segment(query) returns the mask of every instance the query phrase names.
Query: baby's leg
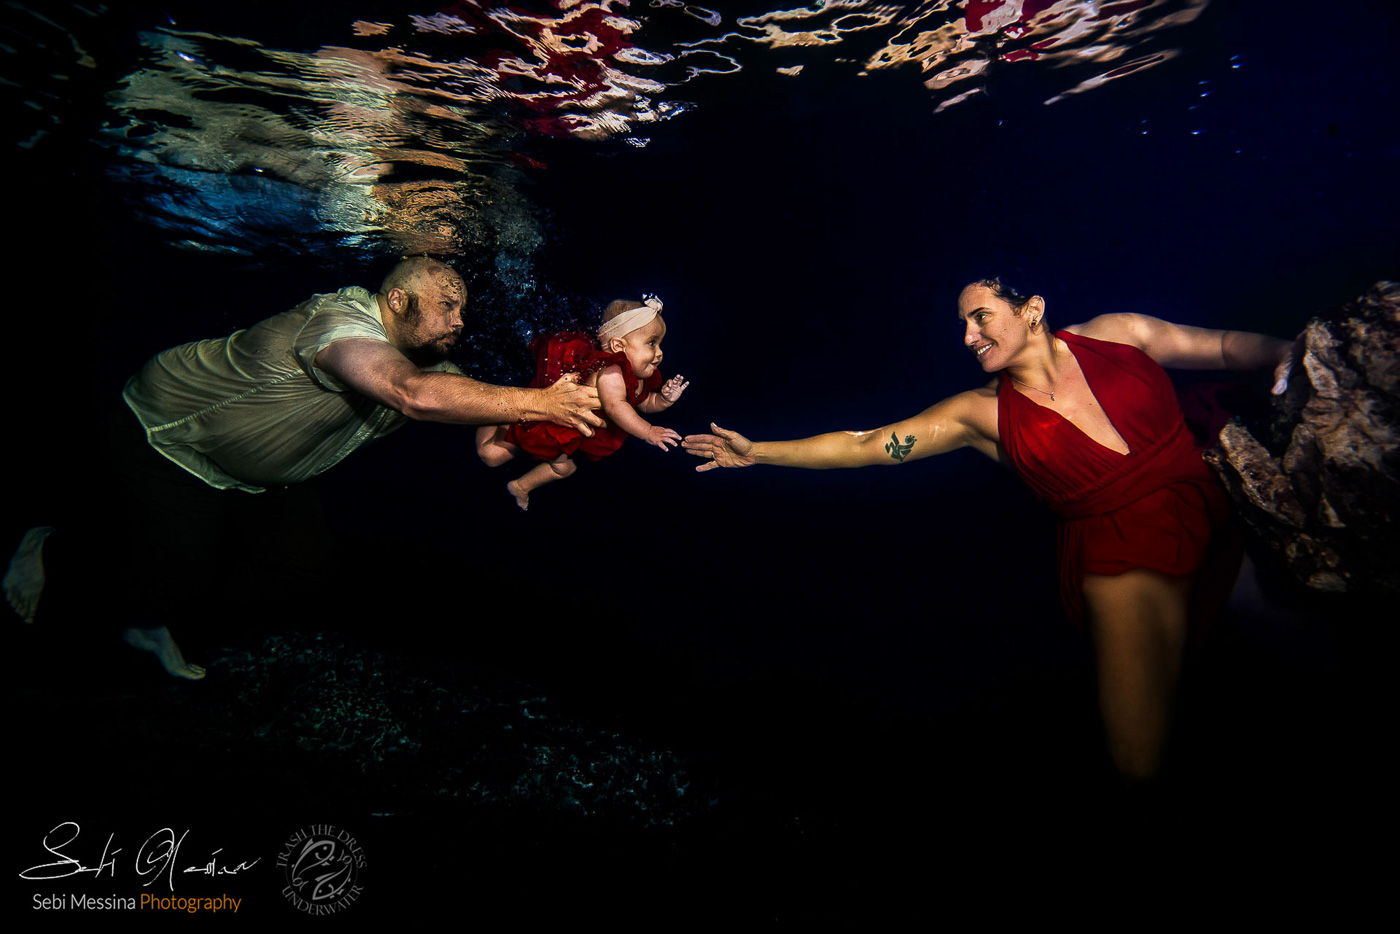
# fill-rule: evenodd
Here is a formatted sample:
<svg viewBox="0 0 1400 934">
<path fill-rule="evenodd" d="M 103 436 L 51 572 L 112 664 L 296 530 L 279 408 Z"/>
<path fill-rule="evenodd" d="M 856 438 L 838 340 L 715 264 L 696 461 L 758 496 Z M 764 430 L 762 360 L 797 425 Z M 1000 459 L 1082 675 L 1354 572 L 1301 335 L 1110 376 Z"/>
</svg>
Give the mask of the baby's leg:
<svg viewBox="0 0 1400 934">
<path fill-rule="evenodd" d="M 507 425 L 485 425 L 479 427 L 476 434 L 476 444 L 477 452 L 482 461 L 491 467 L 499 466 L 512 459 L 519 450 L 517 446 L 505 440 Z"/>
<path fill-rule="evenodd" d="M 544 484 L 569 477 L 576 471 L 576 464 L 566 455 L 561 455 L 552 461 L 540 463 L 516 480 L 507 484 L 507 490 L 515 499 L 518 506 L 523 510 L 528 510 L 530 492 Z"/>
</svg>

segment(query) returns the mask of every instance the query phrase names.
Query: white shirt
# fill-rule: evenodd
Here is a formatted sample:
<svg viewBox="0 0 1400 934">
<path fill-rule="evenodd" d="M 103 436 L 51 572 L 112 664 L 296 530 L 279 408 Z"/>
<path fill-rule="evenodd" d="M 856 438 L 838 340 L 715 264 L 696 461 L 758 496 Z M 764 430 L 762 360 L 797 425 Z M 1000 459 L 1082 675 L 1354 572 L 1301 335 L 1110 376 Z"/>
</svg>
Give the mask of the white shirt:
<svg viewBox="0 0 1400 934">
<path fill-rule="evenodd" d="M 318 353 L 331 343 L 355 337 L 389 342 L 374 295 L 361 287 L 348 287 L 334 294 L 317 295 L 295 308 L 225 338 L 195 342 L 166 350 L 149 361 L 126 385 L 122 396 L 145 428 L 149 442 L 166 457 L 216 488 L 260 492 L 267 486 L 300 482 L 323 472 L 368 441 L 385 436 L 400 426 L 406 417 L 359 394 L 313 364 Z M 444 362 L 425 369 L 460 372 L 454 364 Z"/>
</svg>

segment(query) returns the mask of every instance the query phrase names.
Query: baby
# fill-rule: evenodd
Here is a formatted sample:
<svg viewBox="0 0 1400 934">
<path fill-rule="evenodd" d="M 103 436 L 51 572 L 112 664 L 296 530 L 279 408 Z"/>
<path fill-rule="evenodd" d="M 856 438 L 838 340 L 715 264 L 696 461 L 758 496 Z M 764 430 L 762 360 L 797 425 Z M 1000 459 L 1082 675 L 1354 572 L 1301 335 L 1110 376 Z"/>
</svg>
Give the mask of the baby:
<svg viewBox="0 0 1400 934">
<path fill-rule="evenodd" d="M 530 345 L 537 358 L 537 374 L 530 387 L 547 387 L 567 373 L 577 373 L 580 381 L 596 387 L 606 425 L 587 438 L 575 429 L 542 421 L 477 429 L 477 453 L 488 466 L 500 466 L 522 450 L 542 461 L 506 487 L 522 510 L 528 510 L 530 493 L 543 484 L 571 476 L 577 469 L 572 457 L 577 453 L 595 461 L 616 452 L 629 434 L 664 449 L 676 446 L 682 437 L 673 430 L 650 424 L 640 413 L 653 414 L 667 410 L 689 385 L 679 374 L 663 384 L 658 368 L 662 359 L 661 344 L 666 332 L 661 301 L 651 294 L 641 301 L 615 300 L 606 307 L 596 341 L 587 333 L 565 332 L 539 336 Z"/>
</svg>

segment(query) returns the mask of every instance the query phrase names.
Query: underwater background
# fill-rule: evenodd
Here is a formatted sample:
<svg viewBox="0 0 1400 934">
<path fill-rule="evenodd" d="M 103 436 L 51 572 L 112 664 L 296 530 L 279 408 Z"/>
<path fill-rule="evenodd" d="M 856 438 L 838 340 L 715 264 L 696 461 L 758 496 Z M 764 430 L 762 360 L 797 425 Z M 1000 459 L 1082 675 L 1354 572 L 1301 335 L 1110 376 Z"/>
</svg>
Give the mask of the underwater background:
<svg viewBox="0 0 1400 934">
<path fill-rule="evenodd" d="M 523 385 L 533 334 L 592 322 L 607 300 L 656 291 L 667 304 L 666 371 L 692 380 L 684 399 L 657 421 L 686 435 L 716 423 L 760 440 L 877 427 L 981 382 L 953 307 L 964 283 L 994 274 L 1042 296 L 1057 327 L 1116 310 L 1284 336 L 1398 271 L 1395 5 L 1161 0 L 687 5 L 673 1 L 462 3 L 8 3 L 0 14 L 0 84 L 10 253 L 6 534 L 72 520 L 102 476 L 92 441 L 127 377 L 161 348 L 229 332 L 349 283 L 374 288 L 398 255 L 422 251 L 456 258 L 472 293 L 456 361 L 473 377 Z M 1148 865 L 1163 889 L 1209 883 L 1236 897 L 1352 870 L 1350 841 L 1380 819 L 1372 769 L 1376 608 L 1341 598 L 1314 603 L 1275 585 L 1296 612 L 1278 620 L 1229 615 L 1195 645 L 1184 678 L 1172 767 L 1160 797 L 1145 804 L 1118 789 L 1100 747 L 1088 641 L 1059 608 L 1052 518 L 1008 472 L 968 450 L 894 471 L 695 471 L 693 458 L 636 443 L 516 509 L 502 487 L 520 468 L 486 469 L 467 429 L 421 424 L 356 454 L 317 481 L 344 572 L 320 594 L 270 592 L 252 555 L 234 555 L 214 608 L 176 633 L 190 658 L 213 663 L 205 683 L 173 684 L 103 629 L 103 594 L 79 590 L 62 605 L 63 624 L 23 630 L 8 663 L 23 791 L 10 847 L 15 872 L 44 858 L 38 842 L 59 821 L 81 821 L 90 845 L 175 824 L 230 852 L 270 854 L 297 827 L 327 822 L 351 829 L 369 854 L 358 913 L 413 918 L 426 900 L 454 898 L 464 918 L 605 912 L 606 917 L 800 919 L 941 908 L 979 892 Z M 231 882 L 257 918 L 288 914 L 270 871 Z M 1269 379 L 1238 378 L 1262 407 Z M 30 912 L 28 881 L 6 907 Z"/>
</svg>

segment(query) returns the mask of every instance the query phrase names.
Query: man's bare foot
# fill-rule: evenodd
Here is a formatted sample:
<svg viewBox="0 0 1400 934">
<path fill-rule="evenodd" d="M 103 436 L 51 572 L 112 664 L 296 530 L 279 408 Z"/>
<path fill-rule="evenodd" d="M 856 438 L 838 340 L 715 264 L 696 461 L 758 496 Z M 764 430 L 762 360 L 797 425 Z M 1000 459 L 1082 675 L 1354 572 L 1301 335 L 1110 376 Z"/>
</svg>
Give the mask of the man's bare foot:
<svg viewBox="0 0 1400 934">
<path fill-rule="evenodd" d="M 18 615 L 27 623 L 34 623 L 40 597 L 46 580 L 42 559 L 42 544 L 54 528 L 46 526 L 30 528 L 22 538 L 12 558 L 3 579 L 3 587 L 6 598 Z"/>
<path fill-rule="evenodd" d="M 164 669 L 173 676 L 196 680 L 204 678 L 207 671 L 201 666 L 186 662 L 179 647 L 174 641 L 166 626 L 151 628 L 128 627 L 123 633 L 123 640 L 133 647 L 156 655 Z"/>
<path fill-rule="evenodd" d="M 506 486 L 508 491 L 515 500 L 519 508 L 524 511 L 528 511 L 529 507 L 529 491 L 522 488 L 517 481 L 510 481 Z"/>
</svg>

